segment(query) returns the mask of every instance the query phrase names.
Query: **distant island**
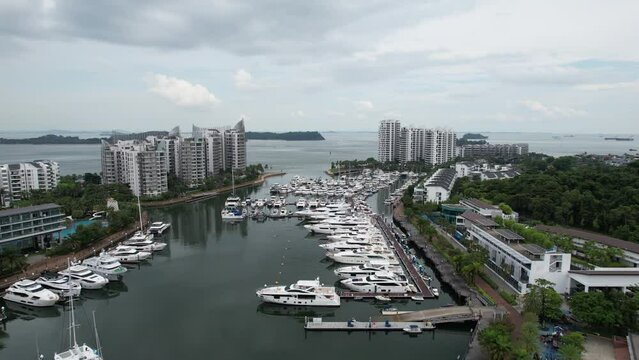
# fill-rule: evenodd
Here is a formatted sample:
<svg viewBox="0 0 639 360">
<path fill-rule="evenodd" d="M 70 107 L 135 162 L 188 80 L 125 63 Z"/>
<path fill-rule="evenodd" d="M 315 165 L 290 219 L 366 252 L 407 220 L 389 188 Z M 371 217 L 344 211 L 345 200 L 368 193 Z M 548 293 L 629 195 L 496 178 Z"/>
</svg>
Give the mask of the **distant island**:
<svg viewBox="0 0 639 360">
<path fill-rule="evenodd" d="M 78 144 L 100 144 L 102 140 L 112 141 L 114 137 L 92 138 L 82 139 L 76 136 L 65 136 L 48 134 L 43 136 L 32 138 L 16 139 L 0 138 L 0 144 L 14 145 L 19 144 L 44 145 L 55 144 L 67 145 Z M 246 140 L 274 140 L 297 141 L 320 141 L 325 139 L 318 131 L 308 131 L 306 132 L 286 132 L 282 133 L 264 132 L 246 132 Z M 116 134 L 117 139 L 122 140 L 139 139 L 143 139 L 149 136 L 168 136 L 169 133 L 165 131 L 148 131 L 148 132 L 129 134 Z"/>
<path fill-rule="evenodd" d="M 321 141 L 326 139 L 317 131 L 307 131 L 305 132 L 286 132 L 282 133 L 266 132 L 247 132 L 246 135 L 247 140 L 274 140 L 297 141 Z"/>
<path fill-rule="evenodd" d="M 460 138 L 456 141 L 457 146 L 459 146 L 471 144 L 485 144 L 488 142 L 484 139 L 486 139 L 489 137 L 478 133 L 466 133 Z"/>
</svg>

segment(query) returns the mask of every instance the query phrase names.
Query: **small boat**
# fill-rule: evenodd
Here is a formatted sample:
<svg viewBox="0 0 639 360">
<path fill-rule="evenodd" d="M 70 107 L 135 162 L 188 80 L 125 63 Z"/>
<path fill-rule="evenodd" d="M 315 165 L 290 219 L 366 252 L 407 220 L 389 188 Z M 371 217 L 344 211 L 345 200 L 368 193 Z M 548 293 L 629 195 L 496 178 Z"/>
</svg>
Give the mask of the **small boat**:
<svg viewBox="0 0 639 360">
<path fill-rule="evenodd" d="M 433 322 L 427 321 L 425 325 L 423 327 L 422 325 L 422 330 L 434 330 L 436 327 L 431 323 Z"/>
<path fill-rule="evenodd" d="M 424 301 L 424 298 L 421 296 L 411 296 L 411 299 L 414 301 L 419 302 Z"/>
<path fill-rule="evenodd" d="M 355 296 L 353 299 L 357 301 L 360 301 L 364 299 L 362 296 Z"/>
<path fill-rule="evenodd" d="M 431 290 L 432 294 L 436 297 L 439 297 L 439 292 L 437 288 L 431 288 Z"/>
<path fill-rule="evenodd" d="M 385 316 L 399 315 L 409 313 L 412 311 L 400 311 L 396 308 L 392 307 L 386 307 L 381 310 L 381 314 Z"/>
<path fill-rule="evenodd" d="M 379 301 L 388 302 L 392 301 L 393 300 L 389 297 L 384 295 L 377 295 L 376 294 L 375 299 Z"/>
<path fill-rule="evenodd" d="M 412 334 L 418 334 L 422 333 L 422 330 L 419 325 L 413 324 L 409 325 L 409 326 L 402 329 L 405 333 Z"/>
</svg>

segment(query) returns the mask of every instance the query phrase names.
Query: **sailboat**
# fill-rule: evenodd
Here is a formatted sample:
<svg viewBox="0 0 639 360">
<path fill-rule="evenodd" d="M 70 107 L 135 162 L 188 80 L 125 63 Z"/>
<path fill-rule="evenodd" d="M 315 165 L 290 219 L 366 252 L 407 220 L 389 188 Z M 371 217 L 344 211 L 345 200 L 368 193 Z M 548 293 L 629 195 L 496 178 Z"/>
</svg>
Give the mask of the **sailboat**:
<svg viewBox="0 0 639 360">
<path fill-rule="evenodd" d="M 163 250 L 167 245 L 167 243 L 153 240 L 154 236 L 152 233 L 145 234 L 140 201 L 140 196 L 137 197 L 138 205 L 139 219 L 140 227 L 139 231 L 135 232 L 133 236 L 123 242 L 124 245 L 133 247 L 140 251 L 148 252 L 159 251 Z"/>
<path fill-rule="evenodd" d="M 95 318 L 95 312 L 93 312 L 93 322 L 96 341 L 96 349 L 93 349 L 86 344 L 78 345 L 76 338 L 76 333 L 75 328 L 79 326 L 75 324 L 73 297 L 69 296 L 70 304 L 70 324 L 69 329 L 70 345 L 68 350 L 61 353 L 54 353 L 54 360 L 103 360 Z"/>
<path fill-rule="evenodd" d="M 221 212 L 221 216 L 223 220 L 242 220 L 245 218 L 245 214 L 240 207 L 241 199 L 235 195 L 234 176 L 234 169 L 235 168 L 231 167 L 232 175 L 232 191 L 231 196 L 226 199 L 224 208 Z"/>
</svg>

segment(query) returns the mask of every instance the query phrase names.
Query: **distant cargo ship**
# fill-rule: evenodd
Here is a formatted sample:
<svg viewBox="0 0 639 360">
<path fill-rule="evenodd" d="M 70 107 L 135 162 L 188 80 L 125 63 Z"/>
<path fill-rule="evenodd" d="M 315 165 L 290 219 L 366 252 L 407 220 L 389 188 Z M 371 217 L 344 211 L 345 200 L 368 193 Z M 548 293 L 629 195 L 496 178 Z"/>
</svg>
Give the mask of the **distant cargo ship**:
<svg viewBox="0 0 639 360">
<path fill-rule="evenodd" d="M 633 141 L 635 140 L 631 137 L 606 137 L 603 139 L 607 140 L 622 141 Z"/>
</svg>

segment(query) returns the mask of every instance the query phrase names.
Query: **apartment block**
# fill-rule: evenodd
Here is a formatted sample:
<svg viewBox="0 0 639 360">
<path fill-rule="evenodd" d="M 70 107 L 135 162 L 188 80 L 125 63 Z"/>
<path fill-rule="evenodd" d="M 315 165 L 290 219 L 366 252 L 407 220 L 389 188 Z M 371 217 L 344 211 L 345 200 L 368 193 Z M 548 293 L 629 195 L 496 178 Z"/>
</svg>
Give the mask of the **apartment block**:
<svg viewBox="0 0 639 360">
<path fill-rule="evenodd" d="M 401 132 L 401 125 L 399 120 L 381 120 L 378 132 L 378 160 L 381 162 L 386 162 L 399 161 L 401 148 L 400 146 Z"/>
<path fill-rule="evenodd" d="M 461 146 L 459 153 L 459 156 L 463 158 L 476 158 L 497 157 L 509 159 L 528 154 L 529 150 L 528 144 L 524 143 L 519 143 L 517 144 L 469 144 Z"/>
<path fill-rule="evenodd" d="M 401 127 L 401 123 L 396 120 L 381 120 L 378 135 L 378 160 L 382 162 L 392 161 L 411 162 L 424 162 L 428 164 L 436 165 L 445 163 L 454 159 L 456 155 L 455 140 L 456 142 L 456 135 L 454 131 L 447 129 L 433 129 L 410 127 Z"/>
<path fill-rule="evenodd" d="M 32 162 L 9 164 L 0 164 L 0 205 L 7 206 L 13 201 L 20 200 L 24 194 L 34 190 L 51 190 L 57 186 L 60 178 L 59 163 L 48 160 L 36 160 Z"/>
</svg>

